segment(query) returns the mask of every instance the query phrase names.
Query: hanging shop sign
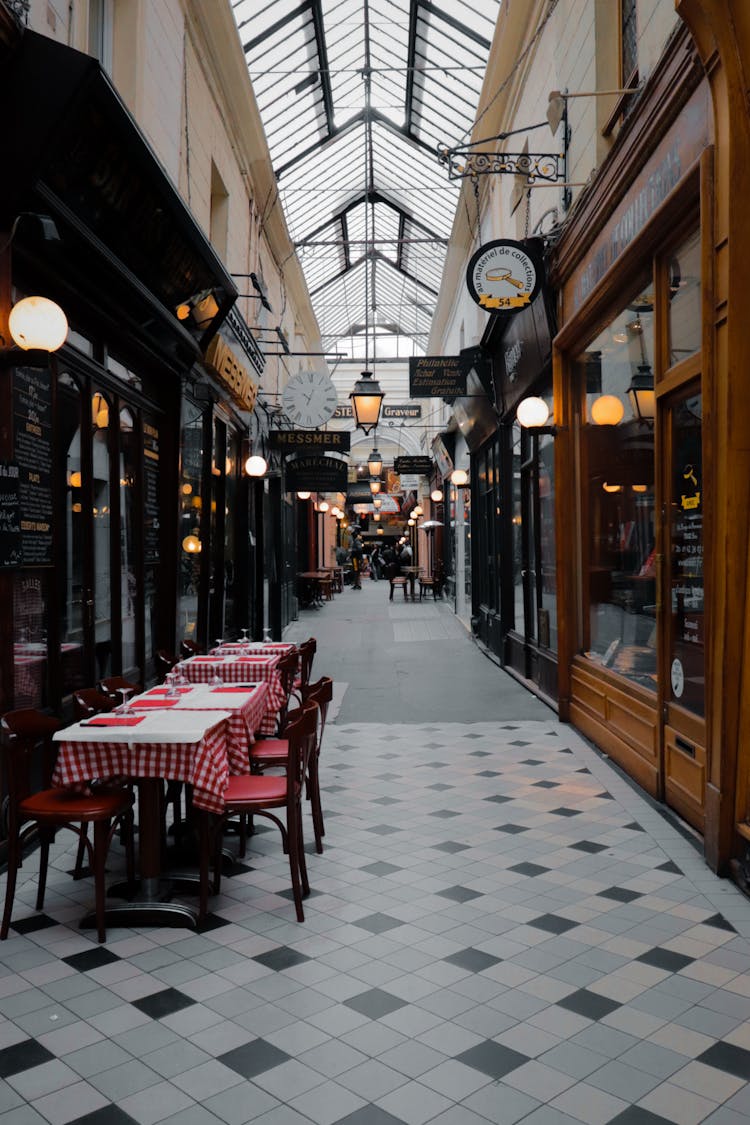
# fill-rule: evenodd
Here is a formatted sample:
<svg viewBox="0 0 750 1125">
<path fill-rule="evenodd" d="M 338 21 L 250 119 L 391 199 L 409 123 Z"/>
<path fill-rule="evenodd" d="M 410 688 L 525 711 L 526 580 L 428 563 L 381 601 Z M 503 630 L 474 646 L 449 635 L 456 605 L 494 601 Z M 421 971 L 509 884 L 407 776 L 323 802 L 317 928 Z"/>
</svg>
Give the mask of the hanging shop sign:
<svg viewBox="0 0 750 1125">
<path fill-rule="evenodd" d="M 358 502 L 353 505 L 354 512 L 358 515 L 373 513 L 379 511 L 381 515 L 392 515 L 397 514 L 401 511 L 400 504 L 400 498 L 389 494 L 381 494 L 381 504 L 378 510 L 372 502 Z"/>
<path fill-rule="evenodd" d="M 439 434 L 433 439 L 431 447 L 433 456 L 437 466 L 439 475 L 443 480 L 450 475 L 454 467 L 453 457 L 455 444 L 455 438 L 453 434 L 446 433 L 443 435 Z"/>
<path fill-rule="evenodd" d="M 381 419 L 386 420 L 409 419 L 418 419 L 422 417 L 422 405 L 415 404 L 387 405 L 383 404 L 381 411 Z M 333 415 L 334 418 L 344 418 L 348 419 L 353 417 L 353 413 L 351 405 L 345 404 L 338 405 Z"/>
<path fill-rule="evenodd" d="M 466 370 L 459 356 L 423 356 L 409 358 L 410 394 L 415 397 L 424 398 L 454 398 L 466 393 Z"/>
<path fill-rule="evenodd" d="M 511 240 L 495 240 L 480 247 L 472 257 L 467 268 L 466 280 L 470 295 L 475 302 L 486 310 L 514 314 L 531 304 L 541 287 L 544 275 L 543 261 L 537 249 L 529 244 Z"/>
<path fill-rule="evenodd" d="M 251 377 L 247 369 L 239 360 L 233 351 L 222 337 L 217 335 L 211 341 L 206 350 L 205 359 L 213 368 L 220 381 L 228 391 L 240 409 L 250 412 L 254 410 L 259 386 Z"/>
<path fill-rule="evenodd" d="M 285 473 L 285 483 L 287 491 L 307 490 L 321 492 L 346 492 L 348 481 L 348 467 L 345 461 L 322 455 L 310 455 L 299 457 L 287 463 Z"/>
<path fill-rule="evenodd" d="M 433 462 L 431 457 L 427 456 L 398 456 L 394 462 L 394 470 L 398 475 L 411 474 L 430 476 L 433 468 Z"/>
<path fill-rule="evenodd" d="M 339 452 L 350 452 L 351 435 L 349 431 L 317 431 L 289 430 L 287 431 L 271 431 L 269 435 L 270 448 L 291 453 L 301 452 L 307 449 L 327 449 Z"/>
</svg>

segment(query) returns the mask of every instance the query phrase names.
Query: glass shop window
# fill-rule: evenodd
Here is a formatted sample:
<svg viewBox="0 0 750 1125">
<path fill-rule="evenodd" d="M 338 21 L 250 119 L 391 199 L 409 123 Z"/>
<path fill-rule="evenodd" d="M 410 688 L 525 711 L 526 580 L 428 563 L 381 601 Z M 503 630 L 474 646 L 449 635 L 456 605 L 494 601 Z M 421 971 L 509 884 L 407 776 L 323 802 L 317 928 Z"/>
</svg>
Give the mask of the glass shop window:
<svg viewBox="0 0 750 1125">
<path fill-rule="evenodd" d="M 49 593 L 50 571 L 46 570 L 20 571 L 13 575 L 13 617 L 14 627 L 13 652 L 13 707 L 18 708 L 44 707 L 48 704 L 49 684 L 48 649 Z M 63 645 L 63 661 L 67 656 L 68 646 Z"/>
<path fill-rule="evenodd" d="M 701 347 L 702 318 L 701 313 L 701 284 L 700 233 L 697 231 L 668 257 L 668 297 L 669 311 L 667 320 L 669 335 L 669 356 L 668 363 L 670 367 L 699 351 Z"/>
<path fill-rule="evenodd" d="M 196 640 L 198 619 L 201 552 L 203 546 L 201 536 L 202 511 L 203 417 L 202 411 L 188 402 L 185 407 L 190 413 L 182 427 L 182 472 L 180 484 L 180 563 L 178 625 L 178 641 L 182 638 Z"/>
<path fill-rule="evenodd" d="M 583 610 L 581 651 L 586 658 L 650 689 L 657 690 L 654 464 L 654 293 L 652 283 L 644 278 L 638 292 L 575 360 L 575 371 L 586 413 L 581 418 L 582 482 L 582 540 Z"/>
</svg>

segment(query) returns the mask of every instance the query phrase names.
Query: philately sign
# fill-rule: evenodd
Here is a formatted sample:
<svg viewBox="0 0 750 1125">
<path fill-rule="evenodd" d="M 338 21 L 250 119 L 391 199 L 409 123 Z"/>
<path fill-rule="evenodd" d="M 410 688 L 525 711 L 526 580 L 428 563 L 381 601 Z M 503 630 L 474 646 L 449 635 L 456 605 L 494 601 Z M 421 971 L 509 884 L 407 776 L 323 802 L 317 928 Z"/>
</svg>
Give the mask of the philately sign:
<svg viewBox="0 0 750 1125">
<path fill-rule="evenodd" d="M 433 462 L 431 457 L 418 455 L 412 456 L 404 455 L 396 458 L 394 464 L 394 469 L 396 473 L 400 475 L 405 474 L 430 475 L 433 467 Z"/>
<path fill-rule="evenodd" d="M 409 358 L 410 395 L 417 398 L 456 398 L 466 393 L 466 372 L 459 356 L 423 356 Z"/>
<path fill-rule="evenodd" d="M 477 304 L 488 311 L 500 311 L 513 314 L 530 305 L 539 291 L 543 280 L 543 264 L 537 251 L 523 243 L 505 239 L 490 242 L 479 248 L 469 262 L 466 278 L 470 295 Z"/>
</svg>

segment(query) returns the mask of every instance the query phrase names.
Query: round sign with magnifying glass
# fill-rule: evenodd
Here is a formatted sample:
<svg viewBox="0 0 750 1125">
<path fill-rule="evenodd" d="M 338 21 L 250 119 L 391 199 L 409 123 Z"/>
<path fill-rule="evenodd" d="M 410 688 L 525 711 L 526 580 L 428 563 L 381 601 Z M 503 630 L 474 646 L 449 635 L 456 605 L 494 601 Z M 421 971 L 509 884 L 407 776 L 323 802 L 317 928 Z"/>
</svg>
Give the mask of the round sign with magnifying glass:
<svg viewBox="0 0 750 1125">
<path fill-rule="evenodd" d="M 472 257 L 467 268 L 467 286 L 474 301 L 488 311 L 515 313 L 530 305 L 539 291 L 543 278 L 543 264 L 540 254 L 528 244 L 510 240 L 496 240 L 480 247 Z"/>
</svg>

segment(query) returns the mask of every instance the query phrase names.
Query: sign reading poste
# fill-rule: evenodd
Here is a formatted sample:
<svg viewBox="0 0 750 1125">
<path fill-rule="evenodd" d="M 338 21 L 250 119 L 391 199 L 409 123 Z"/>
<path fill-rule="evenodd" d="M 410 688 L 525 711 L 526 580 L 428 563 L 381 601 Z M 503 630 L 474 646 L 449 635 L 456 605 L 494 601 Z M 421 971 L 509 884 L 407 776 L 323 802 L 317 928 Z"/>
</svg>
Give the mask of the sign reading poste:
<svg viewBox="0 0 750 1125">
<path fill-rule="evenodd" d="M 539 291 L 543 278 L 543 264 L 538 253 L 527 244 L 510 240 L 495 240 L 480 247 L 472 257 L 467 268 L 467 286 L 474 301 L 487 311 L 500 311 L 513 314 L 530 305 Z"/>
</svg>

